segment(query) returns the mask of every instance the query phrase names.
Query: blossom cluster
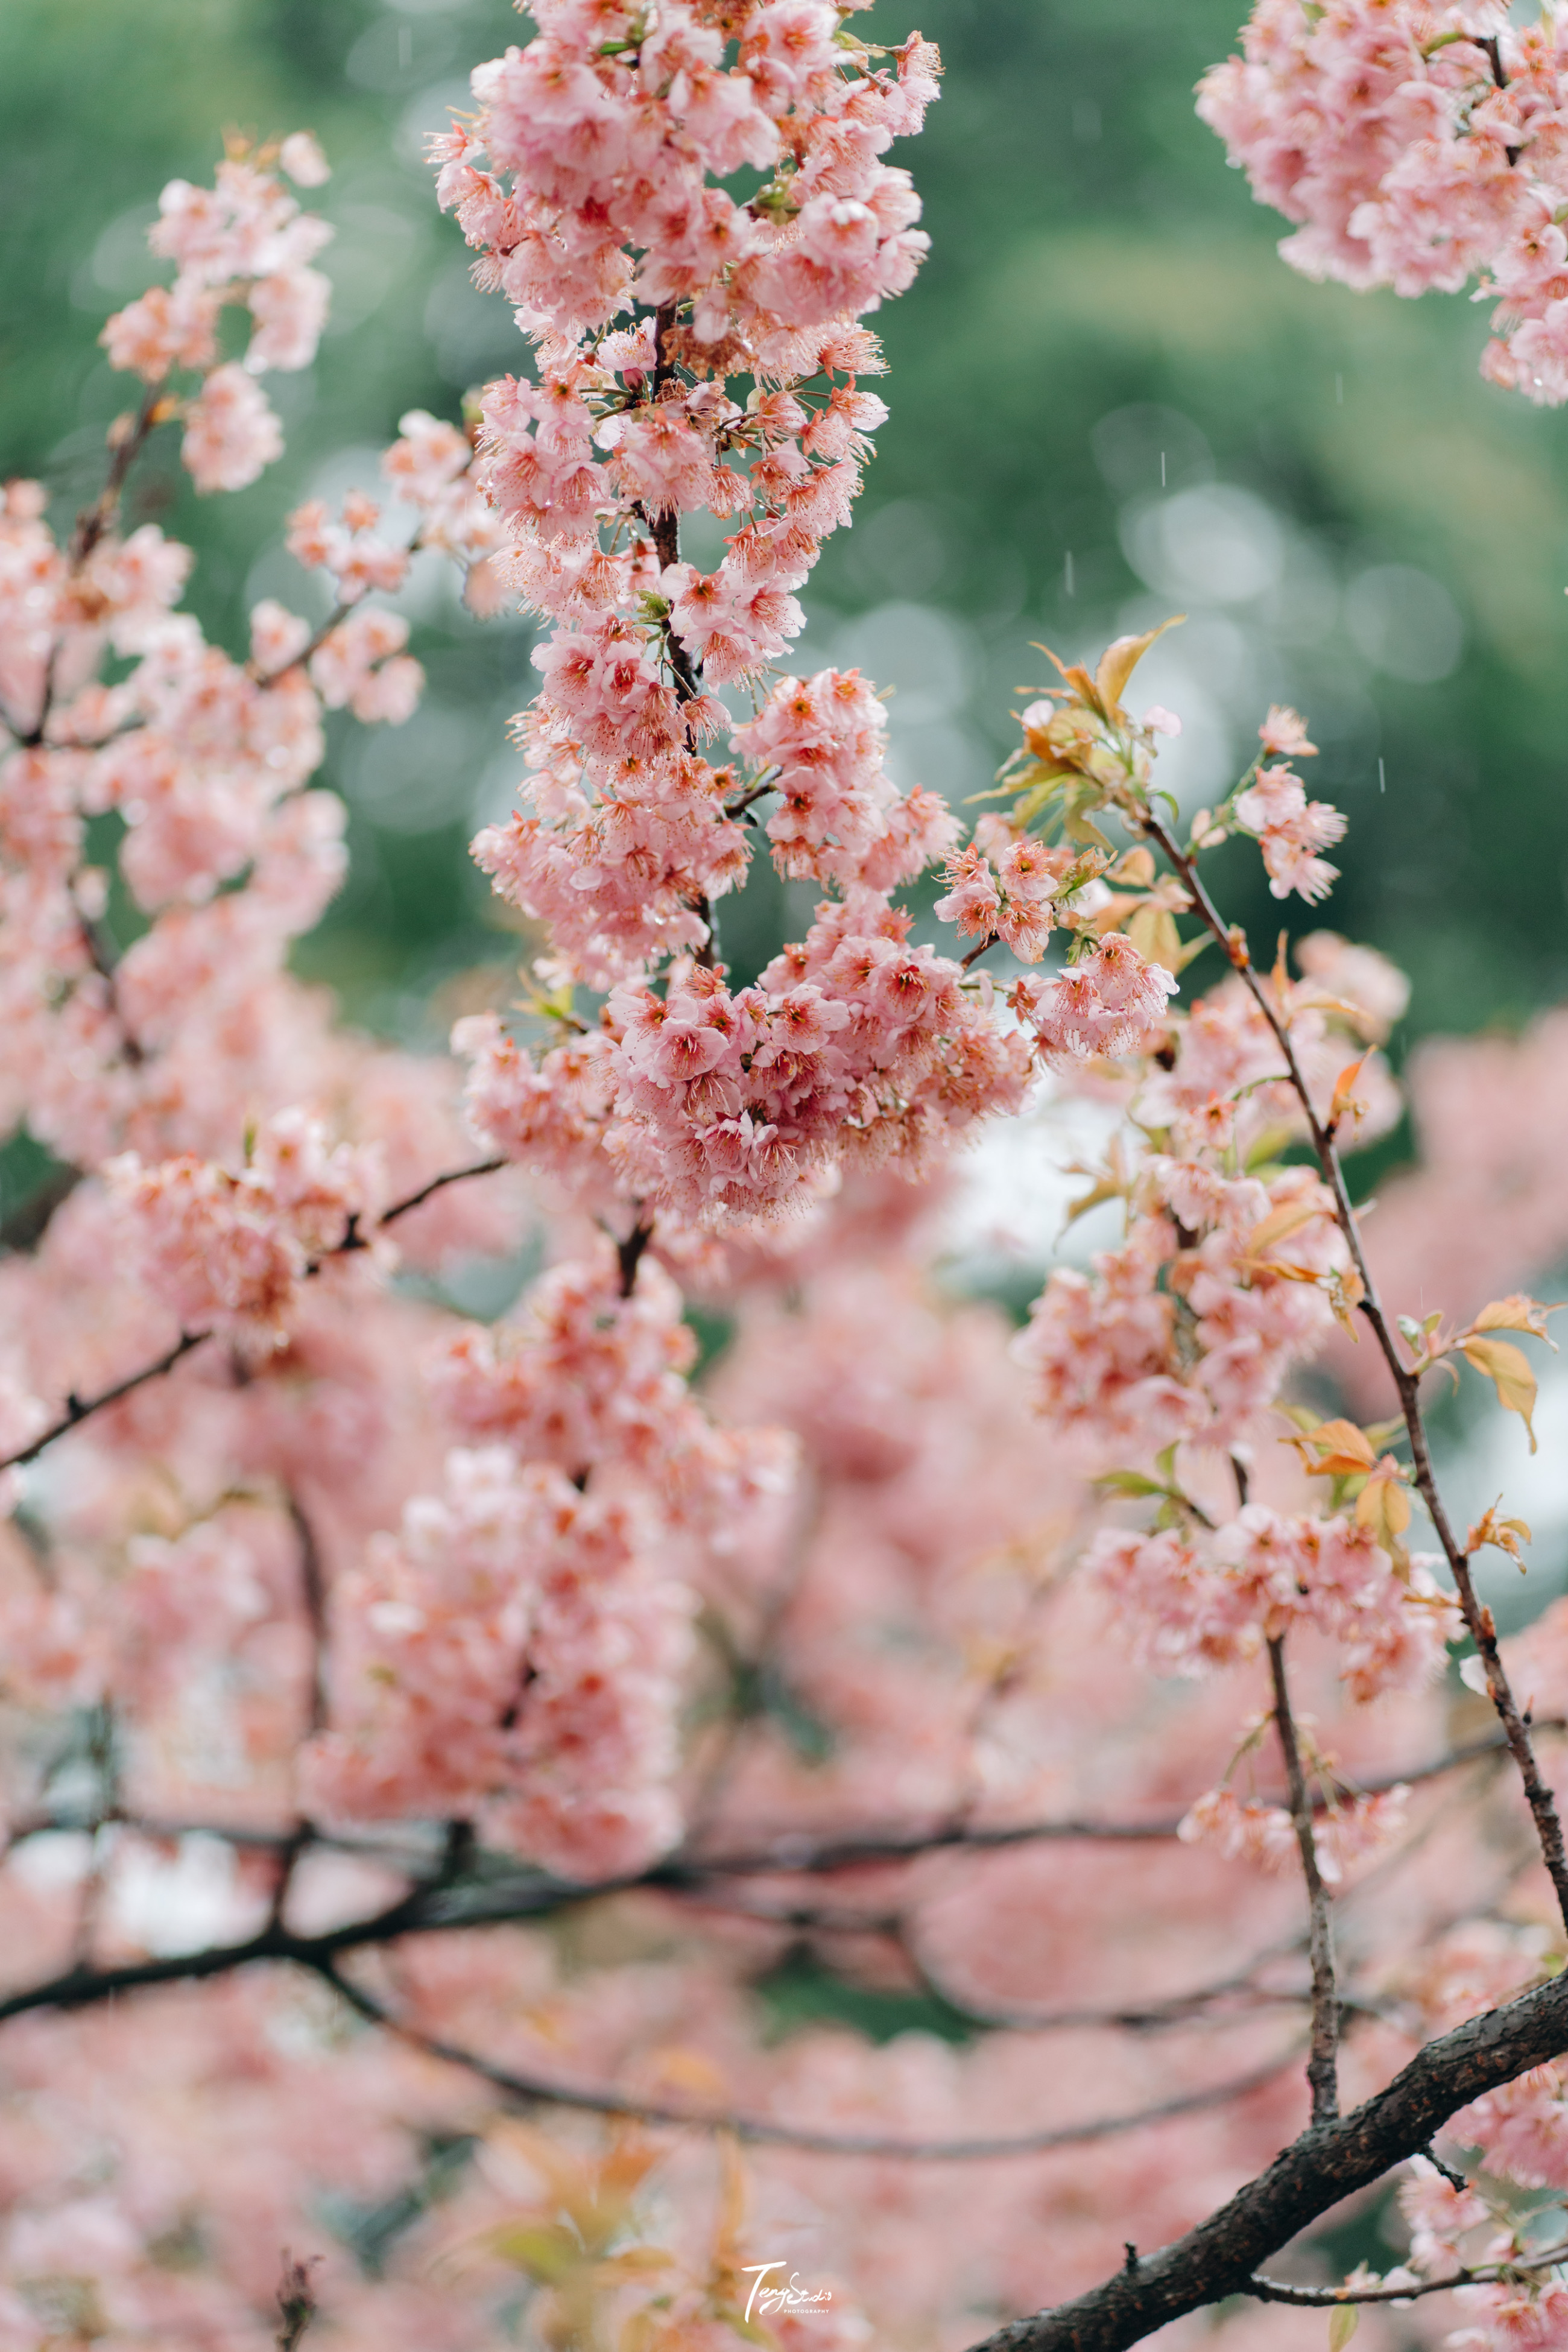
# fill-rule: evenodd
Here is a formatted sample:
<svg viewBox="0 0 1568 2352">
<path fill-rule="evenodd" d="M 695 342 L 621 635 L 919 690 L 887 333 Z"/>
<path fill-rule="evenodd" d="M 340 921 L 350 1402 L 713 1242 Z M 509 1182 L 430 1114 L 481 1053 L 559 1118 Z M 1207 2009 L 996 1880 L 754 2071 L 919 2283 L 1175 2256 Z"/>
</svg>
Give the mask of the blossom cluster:
<svg viewBox="0 0 1568 2352">
<path fill-rule="evenodd" d="M 224 1329 L 280 1346 L 287 1336 L 301 1280 L 325 1255 L 342 1250 L 362 1218 L 372 1219 L 383 1202 L 375 1148 L 329 1145 L 322 1123 L 296 1109 L 279 1113 L 258 1129 L 243 1171 L 237 1175 L 189 1154 L 147 1168 L 132 1151 L 105 1163 L 103 1178 L 126 1210 L 130 1254 L 151 1297 L 172 1309 L 185 1330 Z"/>
<path fill-rule="evenodd" d="M 538 382 L 507 378 L 485 397 L 483 482 L 521 541 L 513 572 L 527 599 L 555 625 L 537 657 L 547 685 L 528 728 L 535 813 L 513 825 L 508 891 L 560 926 L 560 893 L 583 866 L 635 856 L 663 942 L 636 920 L 636 899 L 606 917 L 607 938 L 566 926 L 563 946 L 602 968 L 702 943 L 702 907 L 738 880 L 745 860 L 699 743 L 729 721 L 698 683 L 749 678 L 777 657 L 803 621 L 795 597 L 825 534 L 847 523 L 868 434 L 886 411 L 856 380 L 881 365 L 874 340 L 857 320 L 909 283 L 925 246 L 909 175 L 879 160 L 894 137 L 916 130 L 935 88 L 935 50 L 916 37 L 899 53 L 896 79 L 838 37 L 838 16 L 826 5 L 758 0 L 713 26 L 698 7 L 669 7 L 654 31 L 624 8 L 589 21 L 571 8 L 542 7 L 540 37 L 475 74 L 479 118 L 443 143 L 440 193 L 480 255 L 479 281 L 505 291 L 539 349 Z M 700 509 L 736 526 L 718 569 L 707 575 L 678 558 L 679 516 Z M 877 784 L 875 751 L 865 780 L 846 774 L 852 848 L 864 845 Z M 773 177 L 745 205 L 714 184 L 745 163 Z M 788 721 L 763 717 L 756 756 L 787 749 Z M 743 406 L 726 389 L 732 375 L 754 381 Z"/>
<path fill-rule="evenodd" d="M 754 1541 L 790 1483 L 791 1450 L 781 1432 L 724 1432 L 692 1400 L 686 1380 L 696 1349 L 673 1282 L 646 1260 L 628 1292 L 607 1245 L 594 1259 L 558 1265 L 532 1289 L 518 1324 L 459 1331 L 431 1366 L 432 1397 L 447 1423 L 472 1443 L 447 1456 L 445 1496 L 411 1502 L 399 1537 L 377 1540 L 339 1594 L 334 1671 L 342 1719 L 319 1741 L 305 1764 L 315 1807 L 328 1816 L 359 1821 L 428 1810 L 476 1818 L 489 1842 L 570 1876 L 591 1880 L 637 1869 L 673 1841 L 679 1827 L 678 1724 L 694 1611 L 691 1547 L 733 1548 L 744 1525 Z"/>
<path fill-rule="evenodd" d="M 658 1576 L 628 1505 L 580 1495 L 560 1471 L 538 1463 L 520 1469 L 507 1447 L 454 1450 L 442 1496 L 419 1497 L 407 1507 L 401 1533 L 375 1540 L 339 1591 L 336 1722 L 303 1758 L 308 1801 L 322 1818 L 362 1822 L 432 1812 L 473 1819 L 488 1843 L 572 1876 L 595 1880 L 640 1867 L 675 1838 L 680 1821 L 670 1783 L 677 1764 L 676 1714 L 691 1602 L 683 1587 Z"/>
<path fill-rule="evenodd" d="M 184 417 L 183 461 L 200 491 L 237 490 L 253 481 L 283 450 L 281 429 L 256 379 L 269 370 L 299 371 L 313 360 L 329 304 L 331 283 L 309 264 L 332 236 L 328 223 L 301 211 L 277 177 L 276 164 L 300 187 L 315 187 L 330 176 L 321 148 L 309 133 L 294 133 L 274 152 L 236 142 L 210 190 L 175 180 L 164 189 L 150 239 L 154 254 L 177 265 L 172 287 L 155 286 L 110 318 L 101 336 L 112 368 L 134 373 L 149 386 L 148 413 L 158 411 L 170 376 L 182 370 L 200 373 L 200 389 L 168 410 Z M 230 305 L 248 310 L 252 327 L 243 360 L 219 362 L 217 339 L 221 314 Z"/>
<path fill-rule="evenodd" d="M 1148 1536 L 1105 1528 L 1094 1540 L 1088 1564 L 1144 1658 L 1166 1673 L 1194 1674 L 1247 1658 L 1299 1623 L 1313 1625 L 1342 1645 L 1342 1676 L 1353 1698 L 1364 1702 L 1389 1689 L 1420 1686 L 1440 1671 L 1460 1631 L 1457 1609 L 1430 1576 L 1435 1561 L 1419 1557 L 1396 1564 L 1369 1528 L 1345 1519 L 1280 1514 L 1266 1506 L 1250 1504 L 1212 1534 L 1168 1528 Z"/>
<path fill-rule="evenodd" d="M 1554 1 L 1524 24 L 1494 0 L 1432 6 L 1427 0 L 1338 0 L 1322 9 L 1303 9 L 1296 0 L 1259 0 L 1243 34 L 1243 53 L 1211 70 L 1199 89 L 1199 111 L 1245 168 L 1258 197 L 1300 226 L 1279 249 L 1305 275 L 1415 296 L 1429 290 L 1458 292 L 1473 278 L 1478 299 L 1496 299 L 1482 373 L 1544 405 L 1568 400 L 1568 240 L 1559 219 L 1568 186 L 1568 20 Z"/>
</svg>

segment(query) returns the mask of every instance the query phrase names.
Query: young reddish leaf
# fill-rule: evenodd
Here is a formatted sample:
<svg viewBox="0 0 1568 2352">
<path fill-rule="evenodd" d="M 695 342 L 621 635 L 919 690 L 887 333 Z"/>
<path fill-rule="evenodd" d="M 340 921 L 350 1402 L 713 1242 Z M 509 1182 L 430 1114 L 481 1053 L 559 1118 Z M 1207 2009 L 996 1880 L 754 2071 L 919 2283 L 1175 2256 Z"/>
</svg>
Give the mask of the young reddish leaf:
<svg viewBox="0 0 1568 2352">
<path fill-rule="evenodd" d="M 1365 1287 L 1359 1274 L 1352 1265 L 1330 1277 L 1329 1290 L 1330 1302 L 1336 1319 L 1353 1341 L 1359 1342 L 1360 1334 L 1355 1322 L 1354 1310 L 1365 1297 Z"/>
<path fill-rule="evenodd" d="M 1331 1131 L 1336 1129 L 1345 1117 L 1358 1108 L 1353 1087 L 1371 1052 L 1370 1046 L 1357 1060 L 1342 1070 L 1336 1079 L 1329 1117 L 1328 1125 Z"/>
</svg>

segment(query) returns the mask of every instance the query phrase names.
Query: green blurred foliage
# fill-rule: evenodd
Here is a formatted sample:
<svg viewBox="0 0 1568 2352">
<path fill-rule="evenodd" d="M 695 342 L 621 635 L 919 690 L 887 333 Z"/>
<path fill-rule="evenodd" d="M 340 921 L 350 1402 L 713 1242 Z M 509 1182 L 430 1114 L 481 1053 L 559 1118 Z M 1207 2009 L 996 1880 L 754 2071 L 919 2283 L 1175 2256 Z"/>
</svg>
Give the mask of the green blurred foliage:
<svg viewBox="0 0 1568 2352">
<path fill-rule="evenodd" d="M 1268 698 L 1297 700 L 1324 749 L 1314 782 L 1351 816 L 1345 875 L 1326 919 L 1399 957 L 1418 985 L 1409 1032 L 1512 1021 L 1568 991 L 1568 814 L 1561 790 L 1568 721 L 1568 422 L 1479 381 L 1485 316 L 1461 299 L 1362 297 L 1301 281 L 1273 253 L 1281 225 L 1258 208 L 1191 107 L 1195 79 L 1233 44 L 1237 0 L 927 0 L 915 13 L 946 55 L 947 89 L 923 139 L 895 157 L 916 171 L 935 248 L 913 291 L 883 313 L 891 410 L 853 532 L 829 546 L 812 589 L 806 658 L 856 659 L 898 687 L 891 707 L 900 772 L 962 796 L 981 787 L 1008 746 L 1017 688 L 1046 673 L 1032 639 L 1074 653 L 1184 602 L 1193 616 L 1149 670 L 1149 695 L 1194 713 L 1180 751 L 1192 793 L 1217 793 Z M 148 463 L 133 506 L 198 547 L 195 607 L 231 647 L 261 593 L 311 610 L 312 585 L 279 550 L 281 517 L 302 494 L 363 478 L 409 405 L 455 415 L 463 389 L 522 355 L 504 302 L 473 294 L 458 233 L 436 213 L 418 148 L 476 62 L 527 32 L 501 0 L 14 0 L 0 11 L 0 352 L 6 385 L 0 465 L 46 478 L 65 518 L 97 478 L 105 425 L 128 398 L 95 345 L 103 317 L 151 278 L 139 236 L 164 178 L 209 173 L 221 126 L 317 129 L 337 169 L 315 201 L 336 224 L 337 324 L 308 377 L 268 379 L 290 434 L 288 457 L 238 498 L 195 500 L 166 446 Z M 334 730 L 330 773 L 353 807 L 353 879 L 300 964 L 336 983 L 360 1018 L 434 1042 L 475 963 L 502 968 L 517 950 L 464 854 L 477 814 L 504 808 L 516 766 L 504 721 L 531 692 L 524 626 L 474 624 L 434 585 L 419 600 L 416 646 L 431 672 L 426 709 L 402 731 Z M 725 919 L 725 950 L 751 970 L 805 903 L 764 871 Z M 1279 926 L 1249 848 L 1233 845 L 1216 861 L 1221 893 L 1264 940 Z M 868 30 L 901 38 L 906 9 L 878 0 Z"/>
</svg>

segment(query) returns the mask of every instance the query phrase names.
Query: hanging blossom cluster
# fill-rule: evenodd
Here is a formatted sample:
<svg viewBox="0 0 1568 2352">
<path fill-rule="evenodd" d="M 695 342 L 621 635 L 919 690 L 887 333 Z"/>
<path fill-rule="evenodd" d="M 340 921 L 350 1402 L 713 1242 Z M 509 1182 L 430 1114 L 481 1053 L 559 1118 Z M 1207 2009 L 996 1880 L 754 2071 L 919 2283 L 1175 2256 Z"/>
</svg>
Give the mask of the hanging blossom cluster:
<svg viewBox="0 0 1568 2352">
<path fill-rule="evenodd" d="M 767 1543 L 770 1514 L 791 1486 L 791 1447 L 780 1431 L 723 1432 L 694 1402 L 686 1381 L 696 1352 L 676 1286 L 649 1260 L 626 1293 L 615 1253 L 606 1244 L 595 1258 L 558 1266 L 532 1290 L 519 1325 L 468 1328 L 431 1364 L 432 1399 L 447 1425 L 470 1442 L 448 1456 L 446 1496 L 411 1503 L 400 1536 L 378 1540 L 340 1594 L 336 1661 L 346 1716 L 306 1758 L 307 1783 L 317 1815 L 360 1821 L 434 1810 L 476 1820 L 489 1843 L 581 1879 L 636 1871 L 676 1840 L 679 1712 L 690 1662 L 695 1549 L 729 1552 L 742 1540 Z"/>
<path fill-rule="evenodd" d="M 658 17 L 542 5 L 537 38 L 475 74 L 478 117 L 441 143 L 440 193 L 479 254 L 477 279 L 507 294 L 536 347 L 538 376 L 492 385 L 484 403 L 479 478 L 518 541 L 504 566 L 551 631 L 535 655 L 544 689 L 518 724 L 531 773 L 522 813 L 474 845 L 500 892 L 550 929 L 552 974 L 609 992 L 599 1053 L 573 1044 L 534 1057 L 492 1033 L 471 1030 L 479 1131 L 541 1165 L 605 1190 L 684 1220 L 743 1220 L 809 1196 L 842 1160 L 894 1158 L 919 1167 L 943 1137 L 1021 1099 L 1027 1054 L 994 1032 L 986 984 L 967 985 L 954 961 L 906 945 L 910 922 L 890 896 L 954 845 L 959 828 L 935 793 L 898 793 L 887 776 L 882 705 L 856 673 L 768 678 L 803 622 L 795 597 L 826 534 L 847 525 L 881 402 L 858 384 L 882 362 L 862 317 L 908 285 L 925 247 L 909 174 L 881 160 L 936 95 L 936 52 L 916 35 L 884 66 L 817 0 L 763 0 L 714 20 L 704 7 L 670 5 Z M 779 870 L 830 887 L 816 927 L 746 991 L 729 990 L 715 949 L 717 903 L 744 878 L 758 801 L 773 798 L 764 827 Z M 726 553 L 710 573 L 679 558 L 680 517 L 698 512 L 727 525 Z M 752 687 L 757 711 L 738 727 L 713 688 Z M 744 201 L 717 184 L 744 165 L 762 179 Z"/>
<path fill-rule="evenodd" d="M 1501 0 L 1433 6 L 1428 0 L 1337 0 L 1311 8 L 1296 0 L 1260 0 L 1243 34 L 1243 52 L 1210 71 L 1200 87 L 1198 110 L 1247 173 L 1257 197 L 1300 226 L 1279 249 L 1305 275 L 1411 295 L 1475 287 L 1475 299 L 1495 303 L 1481 373 L 1545 406 L 1568 401 L 1568 239 L 1560 220 L 1568 186 L 1568 16 L 1551 0 L 1530 23 L 1517 22 Z"/>
</svg>

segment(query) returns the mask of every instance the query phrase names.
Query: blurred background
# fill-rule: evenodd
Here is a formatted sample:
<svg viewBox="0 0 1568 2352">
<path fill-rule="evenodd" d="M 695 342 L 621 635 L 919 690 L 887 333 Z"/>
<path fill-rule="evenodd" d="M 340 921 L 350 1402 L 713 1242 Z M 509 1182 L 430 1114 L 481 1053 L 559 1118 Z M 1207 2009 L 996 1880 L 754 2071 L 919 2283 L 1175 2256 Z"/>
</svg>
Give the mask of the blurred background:
<svg viewBox="0 0 1568 2352">
<path fill-rule="evenodd" d="M 891 411 L 852 531 L 830 542 L 810 591 L 802 664 L 858 664 L 895 690 L 889 708 L 897 772 L 960 799 L 984 787 L 1016 736 L 1008 715 L 1047 670 L 1036 639 L 1073 656 L 1180 609 L 1190 616 L 1140 671 L 1139 686 L 1185 722 L 1161 766 L 1187 807 L 1218 797 L 1247 759 L 1267 702 L 1296 703 L 1323 751 L 1310 781 L 1351 818 L 1346 872 L 1326 918 L 1395 958 L 1415 983 L 1396 1059 L 1425 1032 L 1511 1028 L 1568 992 L 1568 421 L 1479 382 L 1486 316 L 1462 298 L 1361 296 L 1301 281 L 1275 257 L 1279 232 L 1192 111 L 1194 82 L 1235 43 L 1239 0 L 879 0 L 863 28 L 899 40 L 913 13 L 945 53 L 946 92 L 921 140 L 897 152 L 921 186 L 934 250 L 913 291 L 882 313 Z M 523 357 L 506 304 L 473 292 L 460 235 L 434 207 L 424 141 L 466 97 L 468 68 L 528 32 L 503 0 L 13 0 L 0 8 L 1 470 L 41 476 L 63 521 L 100 480 L 105 425 L 128 397 L 96 343 L 104 318 L 154 277 L 143 236 L 166 178 L 209 176 L 223 127 L 317 130 L 336 169 L 317 202 L 333 224 L 334 317 L 314 370 L 268 380 L 289 434 L 288 456 L 243 495 L 198 501 L 165 446 L 140 472 L 132 520 L 153 518 L 199 551 L 192 600 L 209 632 L 236 649 L 259 595 L 315 614 L 321 585 L 281 551 L 282 518 L 300 499 L 374 483 L 376 454 L 411 405 L 456 417 L 463 391 Z M 454 1012 L 500 986 L 520 945 L 465 851 L 476 824 L 505 813 L 519 768 L 504 727 L 531 693 L 527 624 L 470 620 L 434 557 L 403 597 L 431 683 L 418 716 L 398 730 L 334 728 L 327 774 L 352 809 L 353 880 L 298 962 L 338 990 L 352 1018 L 412 1044 L 440 1045 Z M 724 952 L 748 978 L 810 902 L 795 906 L 764 864 L 724 914 Z M 1262 940 L 1279 926 L 1253 850 L 1234 844 L 1216 859 L 1219 896 Z M 1411 1151 L 1407 1128 L 1368 1154 L 1360 1189 Z M 1568 1494 L 1553 1505 L 1568 1559 Z"/>
</svg>

